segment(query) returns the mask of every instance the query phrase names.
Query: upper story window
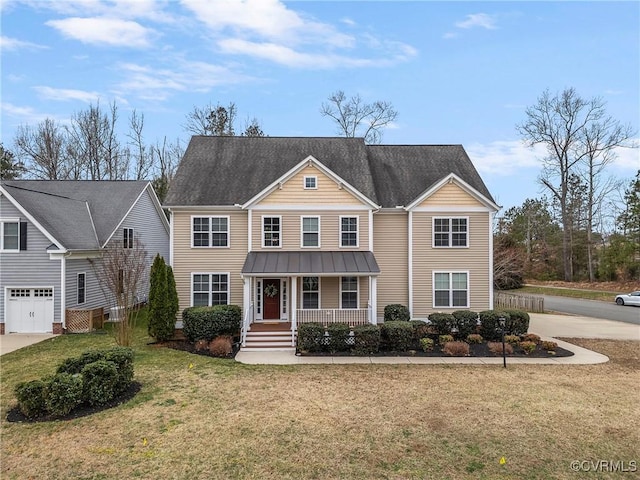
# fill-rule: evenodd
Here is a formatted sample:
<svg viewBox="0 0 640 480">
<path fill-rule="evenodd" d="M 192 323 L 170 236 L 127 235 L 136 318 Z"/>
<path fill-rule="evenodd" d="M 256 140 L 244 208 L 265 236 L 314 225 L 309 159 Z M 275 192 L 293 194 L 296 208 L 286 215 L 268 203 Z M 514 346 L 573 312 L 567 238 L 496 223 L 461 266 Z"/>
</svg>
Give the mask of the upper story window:
<svg viewBox="0 0 640 480">
<path fill-rule="evenodd" d="M 281 247 L 281 217 L 263 217 L 263 247 Z"/>
<path fill-rule="evenodd" d="M 320 217 L 301 217 L 302 239 L 302 247 L 320 247 Z"/>
<path fill-rule="evenodd" d="M 7 251 L 18 251 L 20 248 L 20 222 L 17 220 L 6 220 L 0 223 L 0 250 Z"/>
<path fill-rule="evenodd" d="M 317 176 L 304 176 L 304 189 L 317 189 L 317 182 L 318 184 Z"/>
<path fill-rule="evenodd" d="M 223 248 L 229 246 L 229 217 L 225 216 L 211 216 L 209 217 L 193 217 L 192 244 L 195 247 L 206 247 Z"/>
<path fill-rule="evenodd" d="M 123 247 L 129 249 L 133 248 L 134 244 L 134 229 L 132 228 L 124 228 L 123 231 Z"/>
<path fill-rule="evenodd" d="M 346 217 L 342 216 L 340 219 L 340 247 L 358 247 L 358 217 Z"/>
<path fill-rule="evenodd" d="M 455 217 L 451 218 L 433 218 L 433 247 L 468 247 L 468 218 L 464 217 Z"/>
</svg>

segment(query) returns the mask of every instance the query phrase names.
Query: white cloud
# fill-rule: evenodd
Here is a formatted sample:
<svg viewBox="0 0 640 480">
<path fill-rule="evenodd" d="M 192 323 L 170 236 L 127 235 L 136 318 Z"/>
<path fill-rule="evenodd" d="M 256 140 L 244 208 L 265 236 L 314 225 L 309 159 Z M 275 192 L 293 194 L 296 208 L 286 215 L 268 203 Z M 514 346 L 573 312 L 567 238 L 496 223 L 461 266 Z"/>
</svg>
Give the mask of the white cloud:
<svg viewBox="0 0 640 480">
<path fill-rule="evenodd" d="M 80 41 L 84 43 L 131 47 L 134 48 L 143 48 L 150 45 L 150 37 L 154 34 L 153 30 L 144 27 L 137 22 L 107 17 L 95 17 L 89 18 L 71 17 L 60 20 L 49 20 L 46 24 L 60 31 L 63 35 Z"/>
<path fill-rule="evenodd" d="M 495 15 L 490 15 L 483 13 L 479 13 L 477 14 L 471 14 L 467 15 L 466 20 L 457 22 L 455 24 L 456 27 L 464 29 L 479 27 L 487 29 L 495 29 L 498 27 L 496 25 L 497 19 Z"/>
<path fill-rule="evenodd" d="M 448 32 L 443 35 L 443 39 L 451 39 L 459 37 L 459 34 L 455 32 Z"/>
<path fill-rule="evenodd" d="M 57 115 L 48 114 L 36 111 L 32 106 L 20 106 L 9 103 L 3 102 L 0 105 L 1 112 L 8 117 L 16 120 L 15 124 L 27 124 L 34 125 L 48 118 L 62 122 L 66 121 L 61 116 Z"/>
<path fill-rule="evenodd" d="M 91 103 L 97 101 L 100 97 L 100 93 L 73 89 L 58 89 L 46 86 L 37 86 L 32 88 L 42 97 L 46 99 L 61 101 L 78 100 L 87 103 Z"/>
<path fill-rule="evenodd" d="M 500 176 L 508 176 L 517 173 L 520 169 L 540 167 L 540 163 L 539 159 L 544 157 L 546 152 L 544 146 L 538 145 L 530 149 L 524 142 L 517 140 L 511 141 L 494 141 L 487 144 L 477 143 L 464 146 L 472 161 L 478 170 L 482 173 Z"/>
<path fill-rule="evenodd" d="M 24 41 L 14 38 L 4 36 L 0 36 L 0 51 L 15 51 L 23 49 L 35 50 L 38 49 L 46 49 L 49 47 L 26 41 Z"/>
<path fill-rule="evenodd" d="M 613 163 L 616 167 L 622 170 L 629 170 L 632 174 L 639 170 L 640 170 L 640 149 L 636 148 L 615 148 L 616 158 Z M 634 141 L 636 145 L 640 145 L 640 138 L 636 138 Z"/>
</svg>

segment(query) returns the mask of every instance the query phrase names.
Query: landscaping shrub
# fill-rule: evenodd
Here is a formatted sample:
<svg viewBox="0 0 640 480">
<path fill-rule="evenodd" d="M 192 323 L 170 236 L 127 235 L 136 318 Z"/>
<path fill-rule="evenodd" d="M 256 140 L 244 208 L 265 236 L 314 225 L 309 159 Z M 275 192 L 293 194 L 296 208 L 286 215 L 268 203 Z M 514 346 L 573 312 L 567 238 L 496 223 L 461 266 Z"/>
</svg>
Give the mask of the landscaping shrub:
<svg viewBox="0 0 640 480">
<path fill-rule="evenodd" d="M 458 334 L 457 334 L 459 338 L 467 338 L 468 335 L 476 333 L 478 328 L 477 322 L 478 316 L 477 312 L 475 312 L 468 310 L 457 310 L 451 313 L 454 318 L 454 325 L 458 330 Z"/>
<path fill-rule="evenodd" d="M 148 334 L 153 337 L 158 341 L 165 341 L 169 339 L 173 336 L 175 324 L 175 318 L 171 318 L 171 307 L 168 293 L 167 270 L 167 266 L 162 256 L 157 253 L 150 270 L 150 285 L 148 302 L 149 306 L 148 317 Z"/>
<path fill-rule="evenodd" d="M 558 346 L 556 342 L 550 341 L 541 341 L 540 345 L 542 349 L 548 352 L 553 351 L 551 352 L 555 352 Z"/>
<path fill-rule="evenodd" d="M 528 313 L 524 311 L 520 310 L 513 310 L 509 309 L 503 311 L 509 315 L 509 316 L 506 322 L 506 328 L 505 326 L 506 333 L 513 335 L 525 335 L 528 331 L 530 321 L 530 317 Z"/>
<path fill-rule="evenodd" d="M 380 346 L 381 336 L 380 327 L 376 325 L 360 325 L 353 328 L 354 338 L 354 344 L 351 351 L 357 355 L 366 355 L 378 353 Z"/>
<path fill-rule="evenodd" d="M 466 339 L 466 341 L 470 344 L 480 344 L 483 342 L 483 338 L 481 335 L 477 334 L 469 334 Z"/>
<path fill-rule="evenodd" d="M 77 357 L 66 358 L 59 366 L 56 371 L 56 373 L 80 374 L 82 370 L 87 364 L 95 362 L 99 360 L 103 360 L 105 355 L 104 351 L 98 350 L 87 350 Z"/>
<path fill-rule="evenodd" d="M 470 353 L 470 349 L 469 345 L 465 342 L 459 341 L 451 341 L 453 342 L 448 342 L 444 344 L 442 351 L 446 354 L 450 356 L 468 356 Z"/>
<path fill-rule="evenodd" d="M 505 335 L 505 342 L 513 345 L 517 345 L 521 340 L 521 337 L 517 335 Z"/>
<path fill-rule="evenodd" d="M 347 343 L 350 336 L 351 327 L 347 324 L 341 323 L 330 323 L 327 328 L 328 335 L 327 346 L 328 350 L 332 353 L 341 352 L 349 350 Z"/>
<path fill-rule="evenodd" d="M 413 342 L 413 327 L 409 322 L 403 321 L 390 321 L 388 322 L 384 322 L 381 327 L 381 337 L 387 348 L 392 351 L 398 351 L 400 352 L 410 350 Z"/>
<path fill-rule="evenodd" d="M 413 336 L 415 344 L 419 343 L 419 340 L 425 337 L 429 334 L 430 327 L 425 321 L 421 320 L 410 320 L 409 322 L 413 329 Z"/>
<path fill-rule="evenodd" d="M 304 323 L 298 326 L 297 347 L 298 350 L 304 352 L 315 353 L 323 351 L 325 347 L 325 327 L 320 323 L 312 322 L 310 323 Z"/>
<path fill-rule="evenodd" d="M 117 346 L 104 351 L 104 360 L 115 363 L 117 370 L 117 379 L 116 394 L 122 393 L 128 389 L 134 377 L 134 368 L 133 364 L 134 358 L 134 351 L 130 348 Z"/>
<path fill-rule="evenodd" d="M 452 329 L 455 325 L 455 319 L 452 314 L 446 313 L 441 313 L 437 312 L 429 315 L 429 320 L 435 329 L 437 334 L 442 335 L 450 335 Z"/>
<path fill-rule="evenodd" d="M 425 352 L 429 352 L 433 351 L 434 345 L 434 340 L 430 338 L 421 338 L 420 341 L 420 345 L 423 351 Z"/>
<path fill-rule="evenodd" d="M 384 306 L 384 322 L 393 321 L 410 321 L 410 313 L 408 307 L 400 304 L 392 304 Z"/>
<path fill-rule="evenodd" d="M 28 418 L 34 418 L 46 414 L 46 384 L 41 380 L 34 380 L 32 381 L 19 383 L 15 388 L 15 395 L 18 401 L 18 405 L 21 412 Z"/>
<path fill-rule="evenodd" d="M 233 352 L 233 348 L 232 337 L 228 335 L 223 335 L 216 338 L 210 342 L 209 347 L 209 352 L 213 355 L 220 357 L 227 357 Z"/>
<path fill-rule="evenodd" d="M 529 354 L 535 351 L 537 345 L 535 342 L 531 341 L 521 341 L 519 345 L 522 350 L 523 350 L 525 354 Z"/>
<path fill-rule="evenodd" d="M 83 400 L 93 406 L 106 404 L 114 398 L 118 392 L 119 383 L 117 366 L 114 362 L 103 360 L 98 361 L 88 364 L 82 369 Z"/>
<path fill-rule="evenodd" d="M 45 400 L 47 410 L 52 416 L 61 417 L 66 415 L 83 402 L 83 382 L 81 374 L 58 373 L 49 381 L 46 387 Z"/>
<path fill-rule="evenodd" d="M 532 342 L 536 344 L 540 343 L 541 339 L 540 336 L 537 335 L 533 333 L 528 333 L 522 337 L 523 341 L 527 341 Z"/>
<path fill-rule="evenodd" d="M 488 341 L 487 346 L 490 352 L 494 354 L 498 354 L 502 355 L 502 342 L 489 342 Z M 513 352 L 513 347 L 510 343 L 505 343 L 505 353 L 508 354 L 512 354 Z"/>
<path fill-rule="evenodd" d="M 509 321 L 509 315 L 505 312 L 494 310 L 486 310 L 479 313 L 481 322 L 480 333 L 486 340 L 494 341 L 493 340 L 501 340 L 501 334 L 499 322 L 499 317 L 504 317 L 506 321 L 505 331 Z"/>
<path fill-rule="evenodd" d="M 204 339 L 200 339 L 195 342 L 194 347 L 197 352 L 200 352 L 205 351 L 209 349 L 210 342 L 209 341 Z"/>
<path fill-rule="evenodd" d="M 183 312 L 183 332 L 186 338 L 191 342 L 204 339 L 210 341 L 221 335 L 236 335 L 241 327 L 242 316 L 240 307 L 233 305 L 217 305 L 212 307 L 192 307 L 186 308 Z"/>
<path fill-rule="evenodd" d="M 445 343 L 452 342 L 454 341 L 454 337 L 451 335 L 440 335 L 438 338 L 438 343 L 443 346 Z"/>
</svg>

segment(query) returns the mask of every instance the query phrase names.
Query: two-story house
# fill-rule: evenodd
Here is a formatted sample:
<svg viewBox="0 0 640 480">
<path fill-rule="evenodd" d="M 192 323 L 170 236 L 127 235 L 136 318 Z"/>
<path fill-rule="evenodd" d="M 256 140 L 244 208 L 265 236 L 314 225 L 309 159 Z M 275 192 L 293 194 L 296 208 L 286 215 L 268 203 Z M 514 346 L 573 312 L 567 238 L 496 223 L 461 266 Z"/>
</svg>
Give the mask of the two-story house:
<svg viewBox="0 0 640 480">
<path fill-rule="evenodd" d="M 289 333 L 283 344 L 291 345 L 298 325 L 304 322 L 344 322 L 354 325 L 381 321 L 385 305 L 396 303 L 407 305 L 413 318 L 426 318 L 429 312 L 493 308 L 492 219 L 498 208 L 461 145 L 366 145 L 362 139 L 332 138 L 227 137 L 196 136 L 192 138 L 172 183 L 165 205 L 171 213 L 171 261 L 175 275 L 181 308 L 200 305 L 235 304 L 243 307 L 243 345 L 257 346 L 255 331 L 284 330 Z"/>
<path fill-rule="evenodd" d="M 102 309 L 107 313 L 115 304 L 100 286 L 96 267 L 101 260 L 104 249 L 113 244 L 132 249 L 138 240 L 147 252 L 145 276 L 136 295 L 140 302 L 148 296 L 148 277 L 150 267 L 156 254 L 169 258 L 169 224 L 151 184 L 146 181 L 68 181 L 2 180 L 0 184 L 0 333 L 38 333 L 45 332 L 62 333 L 67 326 L 67 316 L 72 312 Z"/>
</svg>

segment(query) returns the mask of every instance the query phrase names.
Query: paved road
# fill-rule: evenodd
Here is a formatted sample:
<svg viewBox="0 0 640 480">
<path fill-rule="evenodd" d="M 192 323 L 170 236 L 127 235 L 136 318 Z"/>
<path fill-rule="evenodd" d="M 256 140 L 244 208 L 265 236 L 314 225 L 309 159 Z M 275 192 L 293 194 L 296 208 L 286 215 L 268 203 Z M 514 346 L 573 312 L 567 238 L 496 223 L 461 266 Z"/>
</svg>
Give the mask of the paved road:
<svg viewBox="0 0 640 480">
<path fill-rule="evenodd" d="M 610 303 L 597 301 L 545 295 L 541 295 L 544 299 L 544 306 L 546 311 L 553 311 L 596 318 L 619 321 L 640 325 L 640 307 L 626 306 L 619 306 L 612 302 Z"/>
</svg>

